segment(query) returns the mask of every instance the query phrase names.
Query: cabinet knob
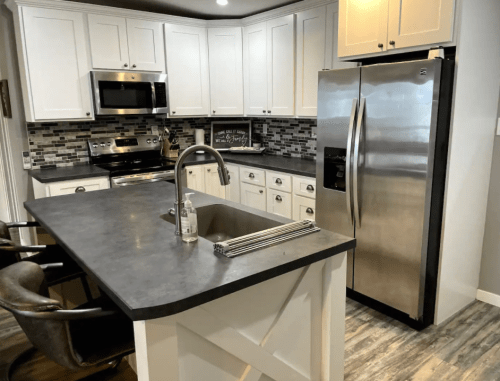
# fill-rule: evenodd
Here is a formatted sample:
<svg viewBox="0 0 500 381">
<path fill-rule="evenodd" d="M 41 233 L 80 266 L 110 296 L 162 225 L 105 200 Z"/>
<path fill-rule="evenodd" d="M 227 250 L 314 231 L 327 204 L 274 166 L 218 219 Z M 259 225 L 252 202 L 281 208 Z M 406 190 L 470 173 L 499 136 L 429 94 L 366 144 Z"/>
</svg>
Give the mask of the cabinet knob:
<svg viewBox="0 0 500 381">
<path fill-rule="evenodd" d="M 176 114 L 176 111 L 172 111 L 172 114 Z"/>
<path fill-rule="evenodd" d="M 259 193 L 262 194 L 263 192 L 263 190 L 259 190 Z"/>
<path fill-rule="evenodd" d="M 136 68 L 137 67 L 135 63 L 134 65 L 133 63 L 132 68 Z"/>
<path fill-rule="evenodd" d="M 269 115 L 271 112 L 271 110 L 266 111 L 268 112 Z"/>
<path fill-rule="evenodd" d="M 189 170 L 189 174 L 192 174 L 194 172 L 190 171 Z"/>
<path fill-rule="evenodd" d="M 266 110 L 263 110 L 264 115 L 266 112 Z"/>
<path fill-rule="evenodd" d="M 275 182 L 276 184 L 281 185 L 282 184 L 282 180 L 279 178 L 277 178 Z"/>
<path fill-rule="evenodd" d="M 395 41 L 392 40 L 388 43 L 391 45 L 395 45 Z"/>
<path fill-rule="evenodd" d="M 210 172 L 212 170 L 209 168 L 208 167 L 207 172 Z"/>
<path fill-rule="evenodd" d="M 306 213 L 311 215 L 315 213 L 314 212 L 313 209 L 309 207 L 309 208 L 306 209 Z"/>
<path fill-rule="evenodd" d="M 383 43 L 379 43 L 378 46 L 379 48 L 383 48 Z"/>
<path fill-rule="evenodd" d="M 281 202 L 282 200 L 281 196 L 277 195 L 276 197 L 276 201 L 277 201 Z"/>
<path fill-rule="evenodd" d="M 314 191 L 314 187 L 312 185 L 308 185 L 306 188 L 306 190 L 310 191 Z"/>
<path fill-rule="evenodd" d="M 89 116 L 92 114 L 89 112 L 87 112 L 86 115 Z"/>
<path fill-rule="evenodd" d="M 128 64 L 126 63 L 123 65 L 126 69 L 128 66 Z"/>
<path fill-rule="evenodd" d="M 213 110 L 213 114 L 217 113 L 215 112 L 217 111 Z"/>
<path fill-rule="evenodd" d="M 85 192 L 87 190 L 82 186 L 80 186 L 75 189 L 75 193 Z"/>
<path fill-rule="evenodd" d="M 255 176 L 253 173 L 250 173 L 249 176 L 249 178 L 253 179 Z"/>
</svg>

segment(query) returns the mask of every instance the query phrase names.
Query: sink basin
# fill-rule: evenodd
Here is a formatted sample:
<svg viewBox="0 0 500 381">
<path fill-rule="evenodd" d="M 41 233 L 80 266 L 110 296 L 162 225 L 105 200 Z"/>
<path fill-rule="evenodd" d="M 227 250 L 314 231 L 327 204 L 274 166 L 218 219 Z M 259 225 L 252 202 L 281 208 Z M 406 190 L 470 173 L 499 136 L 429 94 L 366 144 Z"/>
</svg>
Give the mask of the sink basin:
<svg viewBox="0 0 500 381">
<path fill-rule="evenodd" d="M 222 204 L 214 204 L 197 208 L 198 222 L 198 235 L 210 241 L 215 242 L 223 241 L 237 237 L 282 225 L 281 223 L 270 219 Z M 175 225 L 175 217 L 168 214 L 159 216 L 163 219 Z"/>
</svg>

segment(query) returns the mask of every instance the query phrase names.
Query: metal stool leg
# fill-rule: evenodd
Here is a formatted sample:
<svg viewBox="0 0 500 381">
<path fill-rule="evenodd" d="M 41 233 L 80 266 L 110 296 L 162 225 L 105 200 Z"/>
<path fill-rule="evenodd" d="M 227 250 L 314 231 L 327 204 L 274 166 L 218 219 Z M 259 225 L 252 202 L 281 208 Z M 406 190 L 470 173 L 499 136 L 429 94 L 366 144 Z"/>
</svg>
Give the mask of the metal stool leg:
<svg viewBox="0 0 500 381">
<path fill-rule="evenodd" d="M 21 363 L 21 359 L 22 360 L 28 357 L 37 349 L 30 344 L 29 345 L 29 346 L 19 353 L 10 363 L 6 368 L 1 380 L 2 381 L 10 381 L 11 374 L 13 370 L 17 364 Z"/>
<path fill-rule="evenodd" d="M 82 275 L 80 278 L 86 297 L 88 301 L 92 301 L 93 299 L 89 284 L 88 283 L 86 276 L 87 275 Z"/>
</svg>

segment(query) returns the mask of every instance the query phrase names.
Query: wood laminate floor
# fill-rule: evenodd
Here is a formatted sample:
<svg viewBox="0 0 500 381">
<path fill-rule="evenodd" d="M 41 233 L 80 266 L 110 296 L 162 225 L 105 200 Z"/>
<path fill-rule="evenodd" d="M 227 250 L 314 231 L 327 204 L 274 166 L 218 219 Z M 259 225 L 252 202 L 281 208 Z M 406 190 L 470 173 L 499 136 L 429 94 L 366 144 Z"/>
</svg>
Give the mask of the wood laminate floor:
<svg viewBox="0 0 500 381">
<path fill-rule="evenodd" d="M 445 325 L 438 327 L 432 326 L 419 333 L 398 322 L 348 299 L 346 322 L 346 348 L 345 381 L 352 381 L 390 381 L 414 381 L 418 380 L 435 381 L 441 380 L 452 381 L 489 381 L 500 380 L 500 309 L 478 301 Z M 126 362 L 122 363 L 117 371 L 109 371 L 91 375 L 90 372 L 80 373 L 65 370 L 36 352 L 13 373 L 12 381 L 137 381 L 136 375 Z M 0 309 L 0 372 L 4 371 L 6 365 L 26 344 L 26 338 L 11 315 Z"/>
</svg>

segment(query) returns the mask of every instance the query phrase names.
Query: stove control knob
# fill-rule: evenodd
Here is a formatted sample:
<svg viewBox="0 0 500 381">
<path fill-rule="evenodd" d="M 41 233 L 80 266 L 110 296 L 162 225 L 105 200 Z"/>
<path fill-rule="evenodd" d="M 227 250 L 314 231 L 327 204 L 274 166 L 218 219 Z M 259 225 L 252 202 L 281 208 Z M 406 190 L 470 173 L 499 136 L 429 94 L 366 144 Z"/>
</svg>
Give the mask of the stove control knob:
<svg viewBox="0 0 500 381">
<path fill-rule="evenodd" d="M 111 142 L 108 142 L 107 145 L 110 146 L 111 146 Z"/>
<path fill-rule="evenodd" d="M 101 143 L 100 145 L 101 147 L 105 147 L 105 143 Z"/>
<path fill-rule="evenodd" d="M 151 143 L 151 139 L 147 139 L 146 141 L 149 145 Z"/>
<path fill-rule="evenodd" d="M 93 148 L 97 148 L 98 146 L 99 145 L 95 143 L 91 146 L 93 146 Z"/>
<path fill-rule="evenodd" d="M 157 139 L 153 139 L 153 143 L 157 143 L 159 141 Z"/>
</svg>

